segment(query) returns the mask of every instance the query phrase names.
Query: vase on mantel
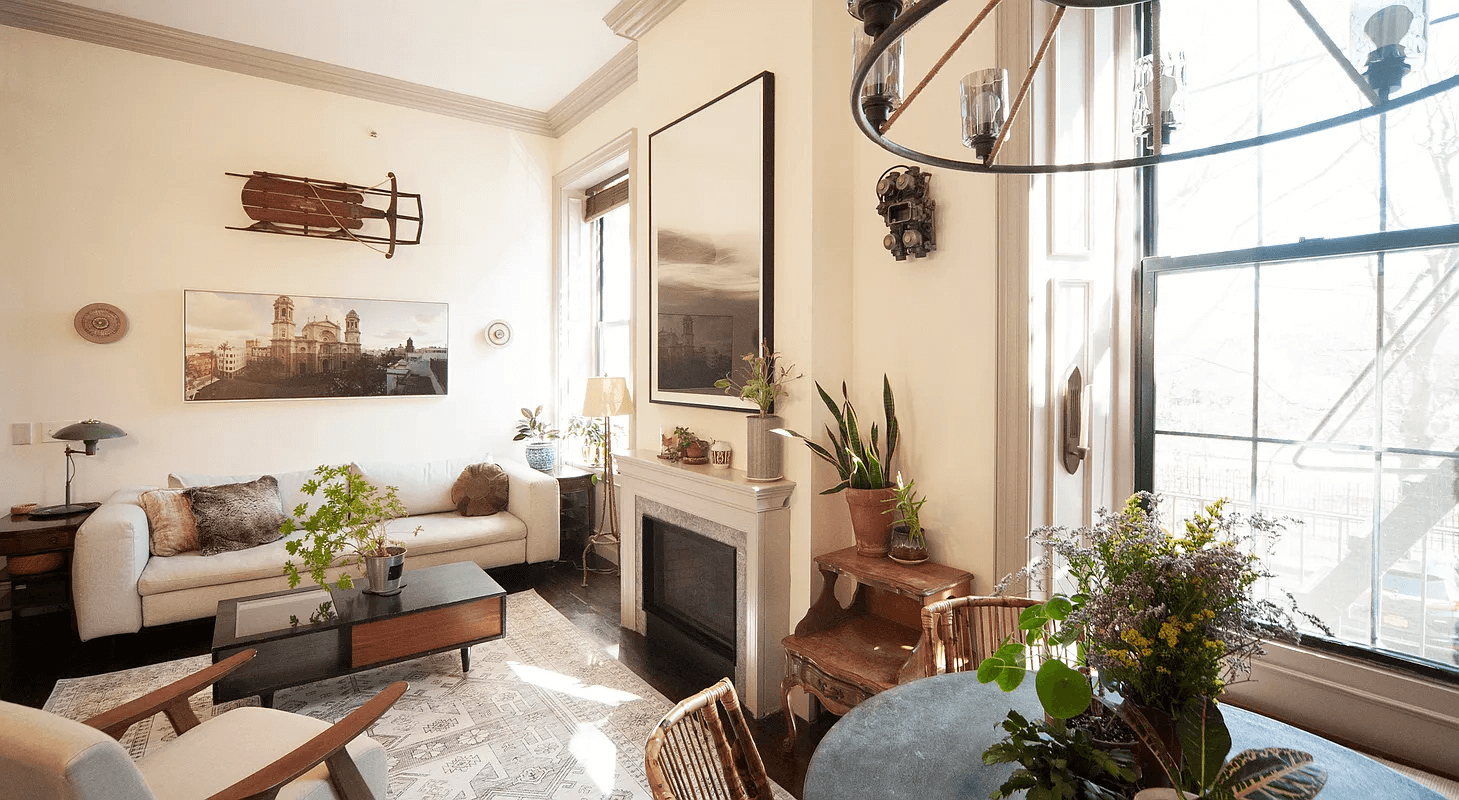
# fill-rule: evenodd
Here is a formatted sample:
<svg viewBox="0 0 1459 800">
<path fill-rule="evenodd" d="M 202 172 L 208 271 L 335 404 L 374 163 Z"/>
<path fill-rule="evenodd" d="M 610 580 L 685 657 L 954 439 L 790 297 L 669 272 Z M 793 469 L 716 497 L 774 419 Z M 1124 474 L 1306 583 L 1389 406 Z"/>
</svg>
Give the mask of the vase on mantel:
<svg viewBox="0 0 1459 800">
<path fill-rule="evenodd" d="M 747 416 L 746 469 L 746 479 L 753 481 L 772 481 L 781 479 L 783 475 L 782 457 L 783 437 L 771 431 L 783 427 L 783 420 L 777 415 L 764 415 L 755 414 Z"/>
</svg>

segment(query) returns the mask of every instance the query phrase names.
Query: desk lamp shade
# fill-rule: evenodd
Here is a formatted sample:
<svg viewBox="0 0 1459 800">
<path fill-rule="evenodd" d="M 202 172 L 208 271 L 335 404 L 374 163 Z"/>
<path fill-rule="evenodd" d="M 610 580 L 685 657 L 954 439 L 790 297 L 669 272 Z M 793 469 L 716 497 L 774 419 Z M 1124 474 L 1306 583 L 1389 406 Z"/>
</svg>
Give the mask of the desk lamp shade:
<svg viewBox="0 0 1459 800">
<path fill-rule="evenodd" d="M 633 413 L 634 407 L 628 388 L 626 379 L 621 377 L 595 377 L 588 378 L 582 415 L 586 417 L 606 417 L 623 415 Z"/>
<path fill-rule="evenodd" d="M 69 446 L 64 450 L 67 461 L 67 473 L 65 503 L 36 509 L 29 514 L 33 518 L 61 517 L 96 508 L 100 503 L 71 503 L 71 484 L 75 471 L 73 455 L 80 453 L 90 456 L 96 454 L 96 448 L 98 440 L 125 437 L 126 433 L 116 426 L 93 419 L 68 425 L 56 431 L 52 436 L 56 439 L 68 441 L 79 441 L 84 443 L 84 450 L 75 450 Z"/>
</svg>

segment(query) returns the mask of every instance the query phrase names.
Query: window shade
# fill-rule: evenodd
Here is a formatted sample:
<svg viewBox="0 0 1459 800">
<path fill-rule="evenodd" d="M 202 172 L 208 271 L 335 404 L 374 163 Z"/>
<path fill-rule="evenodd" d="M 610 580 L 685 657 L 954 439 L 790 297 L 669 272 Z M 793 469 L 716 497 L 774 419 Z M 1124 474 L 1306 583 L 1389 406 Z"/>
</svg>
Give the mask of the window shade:
<svg viewBox="0 0 1459 800">
<path fill-rule="evenodd" d="M 626 170 L 586 190 L 584 208 L 584 220 L 590 222 L 620 206 L 627 204 L 629 200 L 629 185 L 628 174 Z"/>
</svg>

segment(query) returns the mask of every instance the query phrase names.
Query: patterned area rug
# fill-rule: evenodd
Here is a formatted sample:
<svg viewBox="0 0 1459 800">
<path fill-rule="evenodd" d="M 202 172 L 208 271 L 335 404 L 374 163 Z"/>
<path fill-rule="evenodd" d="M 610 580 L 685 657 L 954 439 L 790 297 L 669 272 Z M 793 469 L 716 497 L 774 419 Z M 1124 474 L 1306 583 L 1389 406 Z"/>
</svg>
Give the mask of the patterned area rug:
<svg viewBox="0 0 1459 800">
<path fill-rule="evenodd" d="M 385 686 L 400 679 L 411 687 L 368 733 L 389 752 L 391 797 L 400 800 L 457 800 L 487 798 L 574 800 L 649 798 L 642 753 L 650 730 L 673 704 L 587 638 L 536 593 L 528 591 L 507 597 L 507 637 L 472 647 L 470 672 L 463 676 L 458 653 L 441 654 L 276 693 L 275 707 L 332 722 L 341 719 Z M 98 676 L 59 681 L 44 708 L 71 718 L 85 719 L 210 664 L 207 655 Z M 121 742 L 135 758 L 173 737 L 170 726 L 161 714 L 132 728 Z M 191 699 L 201 718 L 258 701 L 254 697 L 213 707 L 208 691 Z M 791 797 L 777 786 L 777 797 Z"/>
</svg>

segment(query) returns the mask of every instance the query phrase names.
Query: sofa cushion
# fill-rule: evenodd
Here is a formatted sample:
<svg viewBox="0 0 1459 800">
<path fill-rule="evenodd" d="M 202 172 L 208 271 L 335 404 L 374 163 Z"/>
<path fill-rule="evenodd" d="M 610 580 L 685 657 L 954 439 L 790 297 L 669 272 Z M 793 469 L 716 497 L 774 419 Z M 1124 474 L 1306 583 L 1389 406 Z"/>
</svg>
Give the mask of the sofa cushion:
<svg viewBox="0 0 1459 800">
<path fill-rule="evenodd" d="M 464 516 L 488 516 L 505 510 L 508 504 L 510 483 L 509 478 L 499 465 L 487 463 L 468 465 L 455 482 L 451 491 L 451 498 L 458 512 Z"/>
<path fill-rule="evenodd" d="M 285 548 L 285 541 L 303 536 L 302 531 L 284 539 L 254 548 L 206 557 L 197 552 L 185 553 L 170 557 L 149 559 L 137 583 L 138 594 L 148 596 L 188 589 L 282 576 L 284 562 L 291 558 Z M 452 510 L 446 513 L 394 520 L 390 525 L 390 537 L 403 543 L 407 550 L 407 569 L 411 553 L 422 555 L 526 538 L 526 525 L 508 511 L 487 517 L 464 517 Z M 410 534 L 418 525 L 422 530 L 418 536 Z M 359 575 L 359 569 L 351 569 L 352 575 Z"/>
<path fill-rule="evenodd" d="M 392 486 L 397 489 L 397 496 L 406 507 L 411 516 L 456 510 L 456 506 L 451 497 L 451 490 L 458 476 L 470 465 L 491 460 L 489 454 L 482 457 L 458 458 L 425 462 L 403 463 L 370 461 L 354 462 L 353 469 L 381 488 Z"/>
<path fill-rule="evenodd" d="M 150 553 L 155 556 L 170 556 L 200 549 L 196 518 L 184 489 L 159 489 L 145 492 L 139 496 L 138 501 L 147 517 L 150 534 Z"/>
<path fill-rule="evenodd" d="M 184 490 L 196 519 L 201 552 L 205 556 L 250 548 L 278 540 L 283 535 L 279 530 L 285 518 L 280 501 L 277 481 L 272 475 L 265 475 L 254 481 L 192 488 Z"/>
<path fill-rule="evenodd" d="M 289 516 L 293 516 L 295 508 L 301 503 L 310 504 L 315 499 L 303 493 L 302 487 L 305 482 L 315 477 L 312 469 L 287 472 L 269 472 L 278 482 L 279 491 L 283 512 Z M 250 482 L 261 477 L 262 473 L 241 474 L 237 475 L 189 473 L 171 473 L 168 477 L 168 486 L 172 488 L 182 488 Z"/>
</svg>

